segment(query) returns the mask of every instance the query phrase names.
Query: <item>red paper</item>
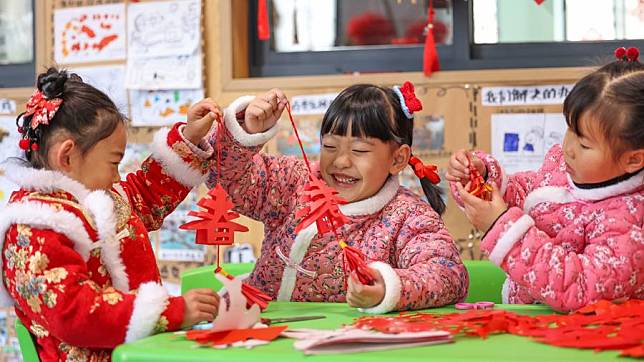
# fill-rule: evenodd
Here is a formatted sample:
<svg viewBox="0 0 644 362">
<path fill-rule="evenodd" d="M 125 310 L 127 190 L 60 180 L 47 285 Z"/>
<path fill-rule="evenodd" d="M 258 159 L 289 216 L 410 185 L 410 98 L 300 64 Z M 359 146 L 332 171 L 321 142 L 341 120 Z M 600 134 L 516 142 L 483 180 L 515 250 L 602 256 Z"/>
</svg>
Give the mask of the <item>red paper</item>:
<svg viewBox="0 0 644 362">
<path fill-rule="evenodd" d="M 207 330 L 191 330 L 187 331 L 186 335 L 188 339 L 195 341 L 200 344 L 209 346 L 226 345 L 232 344 L 238 342 L 243 342 L 252 339 L 267 341 L 271 341 L 277 338 L 288 326 L 278 326 L 276 327 L 246 329 L 241 329 L 225 331 L 214 332 Z"/>
<path fill-rule="evenodd" d="M 487 201 L 491 201 L 492 197 L 492 187 L 486 183 L 484 179 L 476 168 L 470 160 L 469 163 L 469 167 L 470 175 L 469 173 L 470 182 L 470 186 L 467 192 L 479 198 Z"/>
<path fill-rule="evenodd" d="M 239 214 L 229 210 L 234 206 L 225 190 L 218 183 L 214 188 L 209 191 L 207 195 L 198 202 L 198 205 L 207 211 L 190 211 L 188 215 L 200 218 L 199 220 L 194 220 L 180 226 L 180 229 L 189 230 L 196 230 L 196 243 L 208 245 L 232 245 L 234 241 L 234 232 L 245 232 L 249 230 L 246 226 L 231 221 L 239 217 Z"/>
<path fill-rule="evenodd" d="M 247 300 L 247 309 L 253 304 L 257 304 L 263 312 L 268 306 L 268 303 L 273 300 L 270 296 L 262 292 L 258 289 L 243 282 L 242 283 L 242 293 Z M 215 273 L 219 273 L 223 275 L 227 278 L 231 280 L 235 277 L 228 273 L 219 266 L 215 271 Z"/>
<path fill-rule="evenodd" d="M 351 272 L 355 271 L 361 283 L 365 285 L 373 285 L 375 281 L 370 269 L 367 264 L 365 255 L 358 249 L 348 245 L 345 241 L 340 241 L 340 245 L 343 250 L 343 255 L 346 265 L 345 269 L 347 269 Z"/>
<path fill-rule="evenodd" d="M 505 333 L 531 337 L 539 342 L 562 347 L 600 350 L 610 350 L 621 349 L 624 356 L 644 356 L 644 300 L 631 300 L 620 305 L 604 301 L 585 307 L 570 315 L 547 315 L 531 316 L 521 315 L 501 310 L 470 310 L 464 313 L 438 314 L 421 313 L 405 314 L 394 317 L 363 317 L 356 320 L 354 327 L 388 333 L 416 332 L 436 329 L 448 331 L 453 334 L 460 334 L 485 338 L 490 334 Z"/>
<path fill-rule="evenodd" d="M 328 186 L 321 180 L 309 173 L 309 181 L 304 188 L 304 193 L 301 197 L 301 202 L 307 206 L 297 211 L 295 217 L 304 219 L 296 226 L 295 234 L 315 222 L 320 235 L 333 230 L 347 223 L 348 219 L 339 211 L 339 205 L 346 204 L 346 201 L 337 196 L 338 192 Z"/>
</svg>

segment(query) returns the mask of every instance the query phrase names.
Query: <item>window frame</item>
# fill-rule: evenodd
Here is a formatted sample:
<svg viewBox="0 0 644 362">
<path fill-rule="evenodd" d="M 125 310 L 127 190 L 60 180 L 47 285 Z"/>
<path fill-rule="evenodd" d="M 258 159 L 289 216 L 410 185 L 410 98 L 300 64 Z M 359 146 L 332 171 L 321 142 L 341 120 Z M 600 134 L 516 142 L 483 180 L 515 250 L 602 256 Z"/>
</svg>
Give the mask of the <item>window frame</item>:
<svg viewBox="0 0 644 362">
<path fill-rule="evenodd" d="M 604 63 L 617 46 L 634 46 L 644 49 L 644 40 L 621 40 L 594 42 L 558 42 L 483 44 L 473 44 L 473 5 L 471 1 L 463 1 L 453 0 L 453 40 L 451 45 L 437 45 L 442 70 L 506 69 L 592 66 Z M 423 45 L 411 45 L 391 47 L 385 46 L 366 49 L 344 49 L 316 52 L 276 52 L 272 50 L 270 41 L 259 41 L 256 36 L 256 25 L 257 2 L 251 1 L 248 8 L 248 30 L 249 56 L 248 64 L 250 77 L 298 76 L 313 75 L 331 75 L 360 73 L 415 72 L 422 70 Z M 597 54 L 607 54 L 599 58 Z M 377 63 L 372 59 L 380 59 Z"/>
<path fill-rule="evenodd" d="M 5 64 L 0 64 L 0 88 L 14 88 L 31 87 L 34 83 L 37 60 L 37 39 L 36 35 L 37 31 L 37 15 L 38 7 L 35 0 L 31 0 L 32 10 L 32 38 L 33 54 L 32 61 L 27 63 Z"/>
</svg>

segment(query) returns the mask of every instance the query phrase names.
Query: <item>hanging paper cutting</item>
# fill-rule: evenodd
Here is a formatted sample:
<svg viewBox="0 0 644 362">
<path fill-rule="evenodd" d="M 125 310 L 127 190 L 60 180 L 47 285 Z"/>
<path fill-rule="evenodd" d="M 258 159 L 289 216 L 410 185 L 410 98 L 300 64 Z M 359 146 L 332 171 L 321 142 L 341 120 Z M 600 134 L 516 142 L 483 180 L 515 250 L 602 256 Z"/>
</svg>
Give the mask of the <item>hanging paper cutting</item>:
<svg viewBox="0 0 644 362">
<path fill-rule="evenodd" d="M 143 57 L 158 57 L 195 54 L 200 45 L 201 35 L 200 21 L 201 17 L 201 2 L 197 0 L 189 0 L 185 1 L 143 2 L 128 5 L 128 57 L 132 58 Z"/>
<path fill-rule="evenodd" d="M 110 4 L 75 8 L 56 9 L 54 13 L 54 54 L 55 62 L 62 64 L 85 62 L 115 60 L 124 59 L 126 54 L 125 39 L 125 4 Z"/>
</svg>

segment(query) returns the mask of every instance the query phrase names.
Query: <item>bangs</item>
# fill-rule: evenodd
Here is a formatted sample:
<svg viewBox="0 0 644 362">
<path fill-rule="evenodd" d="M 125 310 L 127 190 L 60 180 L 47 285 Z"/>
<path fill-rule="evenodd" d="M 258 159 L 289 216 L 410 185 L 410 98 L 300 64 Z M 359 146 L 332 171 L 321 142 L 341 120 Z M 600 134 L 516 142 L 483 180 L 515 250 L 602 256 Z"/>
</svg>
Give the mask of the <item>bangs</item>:
<svg viewBox="0 0 644 362">
<path fill-rule="evenodd" d="M 327 134 L 360 138 L 375 138 L 385 142 L 394 141 L 402 144 L 403 139 L 395 136 L 398 132 L 392 121 L 391 107 L 386 95 L 383 91 L 375 87 L 360 87 L 352 86 L 341 92 L 332 103 L 324 116 L 321 127 L 320 138 Z"/>
<path fill-rule="evenodd" d="M 584 113 L 594 108 L 597 101 L 601 96 L 606 80 L 604 75 L 595 73 L 585 77 L 575 85 L 564 101 L 563 111 L 568 127 L 577 135 L 583 136 L 581 129 L 580 121 Z"/>
</svg>

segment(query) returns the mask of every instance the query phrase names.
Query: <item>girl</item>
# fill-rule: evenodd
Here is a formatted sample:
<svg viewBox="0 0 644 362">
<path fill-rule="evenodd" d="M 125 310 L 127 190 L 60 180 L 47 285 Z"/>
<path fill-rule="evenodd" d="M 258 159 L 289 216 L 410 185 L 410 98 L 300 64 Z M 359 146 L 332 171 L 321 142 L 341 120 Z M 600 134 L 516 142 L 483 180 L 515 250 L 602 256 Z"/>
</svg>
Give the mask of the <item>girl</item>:
<svg viewBox="0 0 644 362">
<path fill-rule="evenodd" d="M 644 66 L 632 55 L 629 60 L 618 60 L 579 80 L 564 102 L 564 114 L 569 127 L 562 145 L 554 145 L 548 153 L 540 170 L 536 172 L 522 172 L 508 177 L 495 159 L 480 151 L 470 157 L 473 164 L 495 188 L 491 202 L 484 201 L 467 193 L 463 186 L 468 180 L 468 158 L 462 150 L 452 156 L 447 176 L 455 197 L 475 227 L 488 231 L 481 243 L 482 250 L 488 253 L 491 260 L 510 275 L 503 290 L 504 301 L 512 303 L 543 302 L 560 311 L 572 311 L 601 299 L 616 300 L 644 298 L 644 242 L 642 231 L 644 216 L 644 84 Z"/>
<path fill-rule="evenodd" d="M 345 239 L 366 254 L 377 283 L 371 286 L 360 284 L 355 275 L 349 278 L 349 291 L 345 289 L 342 252 L 332 234 L 318 235 L 315 224 L 295 234 L 294 229 L 300 220 L 295 218 L 296 212 L 304 207 L 299 198 L 307 181 L 307 170 L 303 161 L 293 157 L 270 156 L 259 152 L 262 147 L 277 131 L 276 123 L 288 101 L 280 90 L 272 90 L 261 98 L 243 97 L 235 101 L 224 113 L 226 132 L 221 138 L 222 175 L 216 175 L 212 170 L 211 187 L 217 177 L 229 193 L 240 212 L 263 222 L 266 235 L 259 260 L 249 279 L 250 283 L 279 300 L 327 302 L 344 302 L 370 313 L 374 313 L 441 306 L 462 300 L 467 293 L 468 276 L 454 243 L 438 215 L 445 208 L 435 185 L 428 184 L 427 176 L 438 183 L 438 178 L 431 167 L 424 167 L 411 153 L 413 122 L 413 112 L 420 109 L 420 103 L 413 93 L 413 87 L 409 82 L 405 87 L 390 89 L 372 85 L 356 85 L 346 89 L 333 101 L 322 122 L 321 137 L 322 146 L 319 164 L 314 164 L 314 172 L 350 203 L 339 207 L 351 222 L 338 230 Z M 420 174 L 431 206 L 400 185 L 396 175 L 411 162 Z"/>
<path fill-rule="evenodd" d="M 192 291 L 181 297 L 170 297 L 160 283 L 160 277 L 147 233 L 160 227 L 164 219 L 194 186 L 202 182 L 212 150 L 206 142 L 194 147 L 207 132 L 218 110 L 211 102 L 201 102 L 188 111 L 188 123 L 159 131 L 154 140 L 152 157 L 145 161 L 141 170 L 120 182 L 117 168 L 127 143 L 125 119 L 105 94 L 85 83 L 76 75 L 51 68 L 38 76 L 37 88 L 27 105 L 27 112 L 17 118 L 22 136 L 20 146 L 25 152 L 27 162 L 10 162 L 5 165 L 5 174 L 20 186 L 0 215 L 0 231 L 2 243 L 0 301 L 5 305 L 15 304 L 16 315 L 35 337 L 41 361 L 76 360 L 110 360 L 111 349 L 119 344 L 135 340 L 159 331 L 174 330 L 214 318 L 218 308 L 219 298 L 209 289 Z"/>
</svg>

